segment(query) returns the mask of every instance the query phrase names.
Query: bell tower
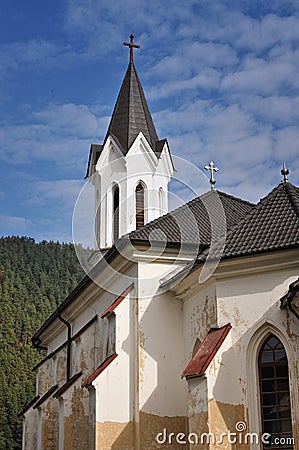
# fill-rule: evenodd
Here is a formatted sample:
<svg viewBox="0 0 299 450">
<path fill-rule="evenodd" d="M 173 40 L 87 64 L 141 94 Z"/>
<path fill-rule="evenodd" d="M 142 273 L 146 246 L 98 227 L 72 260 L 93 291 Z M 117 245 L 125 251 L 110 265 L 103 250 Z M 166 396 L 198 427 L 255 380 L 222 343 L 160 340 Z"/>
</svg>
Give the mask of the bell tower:
<svg viewBox="0 0 299 450">
<path fill-rule="evenodd" d="M 134 43 L 134 36 L 130 35 L 130 42 L 123 43 L 130 48 L 130 61 L 121 86 L 104 141 L 102 145 L 96 144 L 91 144 L 87 173 L 88 179 L 95 187 L 95 233 L 96 249 L 103 250 L 110 248 L 116 240 L 122 236 L 168 212 L 168 184 L 173 173 L 173 166 L 167 139 L 159 140 L 146 100 L 134 63 L 133 49 L 140 46 Z"/>
</svg>

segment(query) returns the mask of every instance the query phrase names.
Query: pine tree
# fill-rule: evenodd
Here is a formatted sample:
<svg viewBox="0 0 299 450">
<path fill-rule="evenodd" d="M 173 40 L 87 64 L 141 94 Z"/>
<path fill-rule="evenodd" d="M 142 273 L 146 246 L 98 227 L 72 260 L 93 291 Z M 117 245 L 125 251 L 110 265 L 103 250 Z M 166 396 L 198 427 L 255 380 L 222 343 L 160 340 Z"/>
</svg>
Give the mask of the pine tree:
<svg viewBox="0 0 299 450">
<path fill-rule="evenodd" d="M 64 243 L 43 241 L 37 244 L 33 238 L 11 236 L 0 239 L 0 387 L 0 450 L 20 450 L 22 446 L 22 421 L 18 418 L 18 414 L 25 404 L 35 396 L 35 378 L 31 368 L 42 359 L 43 355 L 31 345 L 31 337 L 54 310 L 83 277 L 84 273 L 78 262 L 73 245 Z"/>
</svg>

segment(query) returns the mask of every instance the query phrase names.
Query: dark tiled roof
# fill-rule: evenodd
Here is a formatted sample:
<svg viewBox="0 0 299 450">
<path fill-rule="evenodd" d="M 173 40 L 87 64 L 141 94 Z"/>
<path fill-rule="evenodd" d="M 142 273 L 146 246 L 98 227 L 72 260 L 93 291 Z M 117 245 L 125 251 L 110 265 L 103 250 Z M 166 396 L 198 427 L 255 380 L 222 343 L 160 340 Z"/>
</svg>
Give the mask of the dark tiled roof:
<svg viewBox="0 0 299 450">
<path fill-rule="evenodd" d="M 103 149 L 103 146 L 98 144 L 91 144 L 90 149 L 89 158 L 87 166 L 87 170 L 85 178 L 87 178 L 93 175 L 95 166 Z"/>
<path fill-rule="evenodd" d="M 130 239 L 136 241 L 141 240 L 164 241 L 166 236 L 167 243 L 193 243 L 205 245 L 209 245 L 211 237 L 211 230 L 210 217 L 219 229 L 223 231 L 223 226 L 228 229 L 240 221 L 249 212 L 254 208 L 253 204 L 248 202 L 224 193 L 216 191 L 210 191 L 196 198 L 177 209 L 147 224 L 143 227 L 130 233 Z"/>
<path fill-rule="evenodd" d="M 299 189 L 289 183 L 282 183 L 275 188 L 264 198 L 257 205 L 237 226 L 232 229 L 228 235 L 223 257 L 228 257 L 239 256 L 261 252 L 292 248 L 299 245 Z"/>
<path fill-rule="evenodd" d="M 155 150 L 158 137 L 155 128 L 145 97 L 142 87 L 133 62 L 130 62 L 121 87 L 115 106 L 107 133 L 105 138 L 104 143 L 109 135 L 113 135 L 121 145 L 124 156 L 141 130 L 154 150 Z"/>
<path fill-rule="evenodd" d="M 217 352 L 221 346 L 229 332 L 232 327 L 230 323 L 220 328 L 211 328 L 208 333 L 205 337 L 198 350 L 192 357 L 190 361 L 181 376 L 186 377 L 203 376 L 208 367 L 212 361 Z"/>
</svg>

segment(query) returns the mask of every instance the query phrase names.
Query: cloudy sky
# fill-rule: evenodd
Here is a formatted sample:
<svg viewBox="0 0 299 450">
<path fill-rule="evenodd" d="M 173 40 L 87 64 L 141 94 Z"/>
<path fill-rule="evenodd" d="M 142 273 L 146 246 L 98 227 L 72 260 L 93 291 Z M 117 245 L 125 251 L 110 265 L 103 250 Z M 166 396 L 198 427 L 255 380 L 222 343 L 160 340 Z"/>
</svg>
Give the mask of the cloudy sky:
<svg viewBox="0 0 299 450">
<path fill-rule="evenodd" d="M 133 31 L 141 49 L 135 52 L 135 62 L 160 138 L 167 137 L 172 153 L 187 159 L 200 168 L 212 160 L 222 169 L 217 175 L 217 188 L 252 201 L 257 201 L 281 181 L 280 168 L 285 160 L 291 172 L 290 181 L 299 185 L 299 0 L 185 0 L 181 2 L 174 0 L 132 0 L 107 2 L 102 0 L 25 0 L 4 0 L 1 5 L 0 93 L 1 97 L 0 162 L 0 235 L 28 235 L 38 240 L 45 239 L 71 241 L 71 227 L 72 213 L 77 196 L 83 184 L 90 144 L 102 142 L 123 76 L 128 63 L 128 50 L 122 44 Z"/>
</svg>

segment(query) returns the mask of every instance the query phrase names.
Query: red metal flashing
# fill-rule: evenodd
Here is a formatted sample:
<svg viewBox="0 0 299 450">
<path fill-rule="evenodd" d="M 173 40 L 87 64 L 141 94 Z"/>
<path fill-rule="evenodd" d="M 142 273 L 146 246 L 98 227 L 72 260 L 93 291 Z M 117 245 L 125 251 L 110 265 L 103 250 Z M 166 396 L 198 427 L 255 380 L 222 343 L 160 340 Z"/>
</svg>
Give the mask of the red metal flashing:
<svg viewBox="0 0 299 450">
<path fill-rule="evenodd" d="M 20 418 L 25 415 L 25 414 L 36 402 L 40 397 L 40 395 L 38 395 L 34 397 L 30 402 L 25 405 L 23 409 L 22 409 L 18 415 L 19 419 Z"/>
<path fill-rule="evenodd" d="M 102 313 L 101 318 L 103 318 L 112 313 L 115 309 L 124 299 L 130 292 L 133 288 L 133 285 L 131 285 L 111 304 L 109 308 L 104 311 L 104 313 Z"/>
<path fill-rule="evenodd" d="M 36 409 L 43 404 L 45 400 L 49 397 L 58 389 L 58 385 L 57 384 L 53 386 L 38 400 L 38 401 L 33 407 L 33 409 Z"/>
<path fill-rule="evenodd" d="M 181 376 L 184 377 L 203 376 L 206 370 L 211 362 L 224 341 L 229 332 L 232 327 L 230 323 L 220 328 L 211 328 L 198 349 L 191 359 Z"/>
<path fill-rule="evenodd" d="M 86 387 L 92 383 L 98 376 L 99 374 L 103 372 L 114 359 L 118 356 L 116 352 L 105 359 L 100 365 L 87 379 L 82 382 L 81 387 Z"/>
<path fill-rule="evenodd" d="M 82 370 L 71 377 L 70 380 L 60 387 L 57 392 L 55 392 L 54 396 L 53 394 L 53 398 L 57 398 L 61 397 L 66 390 L 82 375 Z"/>
</svg>

